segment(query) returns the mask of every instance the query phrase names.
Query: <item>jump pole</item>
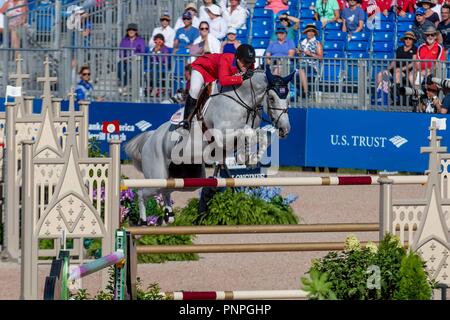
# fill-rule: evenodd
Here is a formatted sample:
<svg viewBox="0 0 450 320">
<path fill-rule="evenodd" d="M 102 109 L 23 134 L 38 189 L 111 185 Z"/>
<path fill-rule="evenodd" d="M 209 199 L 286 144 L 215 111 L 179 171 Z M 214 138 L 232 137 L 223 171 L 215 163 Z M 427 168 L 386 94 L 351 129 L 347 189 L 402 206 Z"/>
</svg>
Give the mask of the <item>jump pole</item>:
<svg viewBox="0 0 450 320">
<path fill-rule="evenodd" d="M 116 264 L 124 260 L 125 257 L 124 252 L 118 251 L 101 258 L 95 260 L 91 262 L 73 268 L 69 276 L 68 280 L 73 281 L 79 279 L 108 267 Z"/>
<path fill-rule="evenodd" d="M 302 299 L 307 298 L 308 293 L 302 290 L 255 290 L 251 291 L 215 291 L 193 292 L 188 291 L 168 292 L 163 293 L 164 297 L 170 300 L 238 300 L 261 299 Z"/>
<path fill-rule="evenodd" d="M 428 180 L 428 176 L 424 175 L 408 176 L 384 176 L 376 175 L 374 176 L 346 176 L 324 177 L 288 177 L 258 178 L 196 178 L 174 179 L 126 179 L 122 180 L 122 187 L 139 188 L 171 188 L 175 189 L 209 187 L 252 187 L 275 186 L 322 186 L 345 185 L 380 185 L 379 178 L 387 178 L 393 181 L 393 184 L 426 184 Z"/>
</svg>

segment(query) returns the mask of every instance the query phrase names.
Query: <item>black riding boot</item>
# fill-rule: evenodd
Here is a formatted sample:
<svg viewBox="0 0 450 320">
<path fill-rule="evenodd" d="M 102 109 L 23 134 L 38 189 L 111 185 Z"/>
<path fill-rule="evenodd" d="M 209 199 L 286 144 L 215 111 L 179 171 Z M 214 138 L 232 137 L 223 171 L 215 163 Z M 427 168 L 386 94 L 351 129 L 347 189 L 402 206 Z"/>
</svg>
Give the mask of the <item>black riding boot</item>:
<svg viewBox="0 0 450 320">
<path fill-rule="evenodd" d="M 188 96 L 185 104 L 184 111 L 183 120 L 180 124 L 180 126 L 187 130 L 190 130 L 190 122 L 188 119 L 189 117 L 195 110 L 197 102 L 197 99 L 192 98 L 189 94 Z"/>
</svg>

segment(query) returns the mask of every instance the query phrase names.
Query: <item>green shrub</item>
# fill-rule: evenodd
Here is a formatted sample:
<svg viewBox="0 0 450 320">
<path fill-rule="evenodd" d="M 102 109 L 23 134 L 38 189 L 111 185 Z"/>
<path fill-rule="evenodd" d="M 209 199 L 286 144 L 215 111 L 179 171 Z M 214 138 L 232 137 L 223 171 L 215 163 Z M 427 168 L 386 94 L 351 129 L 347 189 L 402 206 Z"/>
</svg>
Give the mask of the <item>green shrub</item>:
<svg viewBox="0 0 450 320">
<path fill-rule="evenodd" d="M 308 299 L 313 300 L 336 300 L 336 294 L 331 290 L 332 282 L 328 281 L 329 274 L 325 272 L 320 274 L 317 270 L 312 270 L 310 274 L 310 278 L 302 277 L 301 281 L 303 285 L 303 290 L 308 292 Z"/>
<path fill-rule="evenodd" d="M 107 156 L 107 154 L 103 153 L 102 152 L 99 146 L 100 142 L 98 141 L 94 138 L 90 138 L 88 142 L 88 157 L 91 158 L 103 158 Z"/>
<path fill-rule="evenodd" d="M 289 205 L 284 203 L 284 198 L 277 196 L 268 201 L 264 200 L 256 196 L 250 195 L 244 192 L 235 192 L 230 189 L 226 189 L 225 191 L 216 193 L 209 203 L 209 212 L 202 215 L 198 215 L 198 199 L 192 199 L 184 209 L 179 212 L 177 219 L 180 219 L 183 225 L 187 225 L 191 224 L 198 225 L 246 225 L 269 224 L 298 224 L 298 219 Z"/>
<path fill-rule="evenodd" d="M 317 273 L 316 278 L 326 274 L 326 280 L 331 283 L 330 289 L 338 299 L 353 300 L 372 300 L 381 299 L 385 300 L 400 299 L 430 299 L 432 284 L 427 280 L 423 262 L 416 254 L 407 254 L 406 250 L 402 247 L 397 237 L 387 234 L 378 248 L 373 244 L 367 245 L 364 249 L 360 246 L 359 242 L 353 235 L 347 238 L 345 251 L 339 252 L 331 252 L 320 259 L 314 260 L 308 272 L 311 276 Z"/>
<path fill-rule="evenodd" d="M 394 294 L 394 299 L 399 300 L 429 300 L 432 295 L 432 289 L 427 279 L 427 276 L 424 270 L 424 263 L 418 255 L 414 253 L 410 253 L 406 256 L 402 258 L 400 269 L 400 280 L 397 289 Z"/>
</svg>

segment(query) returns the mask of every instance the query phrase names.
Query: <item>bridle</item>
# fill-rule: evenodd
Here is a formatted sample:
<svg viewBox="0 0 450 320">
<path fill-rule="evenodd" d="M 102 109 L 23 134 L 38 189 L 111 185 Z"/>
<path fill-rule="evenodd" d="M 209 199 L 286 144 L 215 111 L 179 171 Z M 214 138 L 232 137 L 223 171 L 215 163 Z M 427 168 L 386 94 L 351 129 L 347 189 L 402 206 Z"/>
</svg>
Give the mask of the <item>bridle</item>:
<svg viewBox="0 0 450 320">
<path fill-rule="evenodd" d="M 256 96 L 255 91 L 253 87 L 252 78 L 249 78 L 250 83 L 251 93 L 252 102 L 254 107 L 250 106 L 241 98 L 236 89 L 236 86 L 232 86 L 234 92 L 237 98 L 230 95 L 222 92 L 211 95 L 210 97 L 221 95 L 226 97 L 234 101 L 245 109 L 247 110 L 246 124 L 248 124 L 251 117 L 252 128 L 253 128 L 257 117 L 260 117 L 262 121 L 271 124 L 277 128 L 280 119 L 283 114 L 288 113 L 288 108 L 280 108 L 272 107 L 270 103 L 269 95 L 269 91 L 272 90 L 280 97 L 280 88 L 288 89 L 287 85 L 273 84 L 269 85 L 266 89 L 264 93 L 263 99 L 266 98 L 267 106 L 267 112 L 271 118 L 270 111 L 273 110 L 282 111 L 274 122 L 274 119 L 270 120 L 265 119 L 260 111 L 262 110 L 262 106 L 256 104 Z M 253 72 L 258 73 L 266 73 L 262 70 L 257 69 Z"/>
</svg>

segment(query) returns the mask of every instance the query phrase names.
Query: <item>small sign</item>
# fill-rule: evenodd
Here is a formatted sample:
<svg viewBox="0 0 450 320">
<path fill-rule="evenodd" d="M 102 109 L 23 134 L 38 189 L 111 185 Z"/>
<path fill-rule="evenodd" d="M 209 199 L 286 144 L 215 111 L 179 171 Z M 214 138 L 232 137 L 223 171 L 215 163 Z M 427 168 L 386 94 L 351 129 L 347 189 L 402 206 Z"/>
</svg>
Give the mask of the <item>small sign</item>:
<svg viewBox="0 0 450 320">
<path fill-rule="evenodd" d="M 120 128 L 119 121 L 117 120 L 109 122 L 103 122 L 102 125 L 102 132 L 111 134 L 114 133 L 118 133 L 120 132 Z"/>
</svg>

